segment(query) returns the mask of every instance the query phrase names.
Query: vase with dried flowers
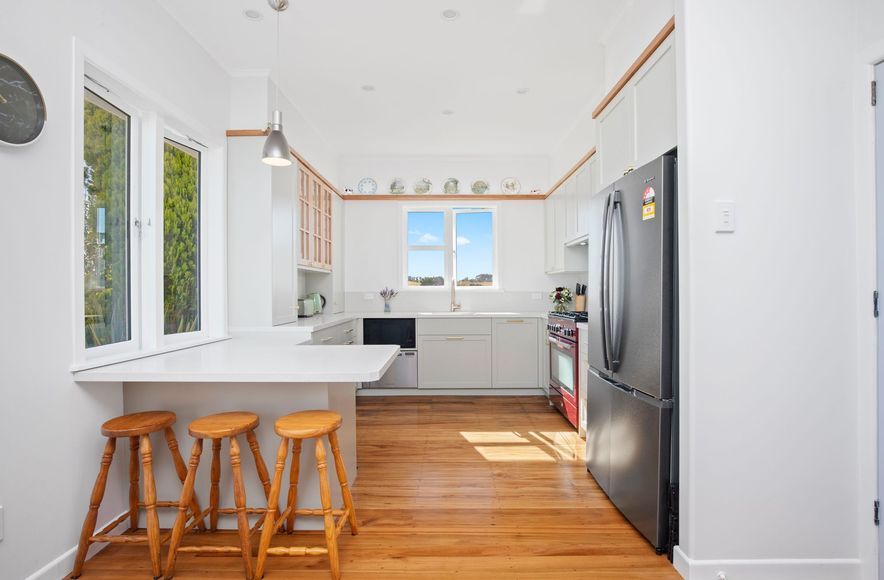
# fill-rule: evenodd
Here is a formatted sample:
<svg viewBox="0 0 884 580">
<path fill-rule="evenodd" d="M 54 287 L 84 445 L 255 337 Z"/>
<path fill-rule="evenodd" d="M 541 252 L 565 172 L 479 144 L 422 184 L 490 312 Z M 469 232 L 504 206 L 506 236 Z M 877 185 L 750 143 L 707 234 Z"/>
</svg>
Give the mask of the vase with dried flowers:
<svg viewBox="0 0 884 580">
<path fill-rule="evenodd" d="M 566 305 L 570 303 L 572 299 L 572 294 L 569 288 L 558 287 L 548 295 L 554 304 L 554 312 L 565 312 L 567 308 Z"/>
<path fill-rule="evenodd" d="M 387 313 L 391 312 L 391 308 L 390 304 L 393 298 L 398 295 L 399 292 L 390 288 L 386 287 L 380 291 L 379 294 L 384 300 L 384 312 Z"/>
</svg>

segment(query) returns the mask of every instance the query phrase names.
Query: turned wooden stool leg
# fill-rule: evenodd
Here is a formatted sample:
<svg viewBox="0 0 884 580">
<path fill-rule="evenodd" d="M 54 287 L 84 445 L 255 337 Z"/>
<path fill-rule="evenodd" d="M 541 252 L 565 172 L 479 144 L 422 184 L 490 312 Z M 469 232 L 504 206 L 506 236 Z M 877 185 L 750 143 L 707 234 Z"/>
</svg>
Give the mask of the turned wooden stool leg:
<svg viewBox="0 0 884 580">
<path fill-rule="evenodd" d="M 97 517 L 97 513 L 105 492 L 108 474 L 115 449 L 116 442 L 115 438 L 108 438 L 102 457 L 99 472 L 95 482 L 90 500 L 90 506 L 82 528 L 77 555 L 71 577 L 76 579 L 80 576 L 90 543 L 89 541 L 95 529 Z"/>
<path fill-rule="evenodd" d="M 282 437 L 278 450 L 274 475 L 268 500 L 268 504 L 260 540 L 255 577 L 259 580 L 264 576 L 268 548 L 276 529 L 276 515 L 278 511 L 278 501 L 288 449 L 288 439 Z"/>
<path fill-rule="evenodd" d="M 331 574 L 334 580 L 340 579 L 340 569 L 337 545 L 336 530 L 332 509 L 332 504 L 330 488 L 327 473 L 326 451 L 321 438 L 317 436 L 315 448 L 320 487 L 321 502 L 324 521 L 324 528 L 326 541 L 330 563 L 330 568 Z"/>
<path fill-rule="evenodd" d="M 234 486 L 234 495 L 237 519 L 237 524 L 240 540 L 243 561 L 246 579 L 252 580 L 253 574 L 251 556 L 250 529 L 246 508 L 246 494 L 241 469 L 241 458 L 239 445 L 236 436 L 231 436 L 230 441 L 230 456 Z"/>
<path fill-rule="evenodd" d="M 328 435 L 336 468 L 337 475 L 341 489 L 344 505 L 348 512 L 348 520 L 352 535 L 358 535 L 358 530 L 355 509 L 350 488 L 349 488 L 346 470 L 340 451 L 339 442 L 336 431 L 331 431 Z"/>
<path fill-rule="evenodd" d="M 167 427 L 164 431 L 165 439 L 174 463 L 175 469 L 179 479 L 183 486 L 187 475 L 187 468 L 180 453 L 177 440 L 171 427 Z M 191 494 L 190 507 L 195 518 L 202 511 L 195 494 Z M 200 519 L 197 523 L 198 530 L 205 531 L 206 527 L 204 522 Z"/>
<path fill-rule="evenodd" d="M 289 534 L 294 533 L 294 526 L 296 518 L 297 502 L 299 480 L 300 464 L 300 459 L 302 443 L 300 439 L 293 440 L 292 461 L 290 468 L 290 481 L 287 499 L 287 505 L 290 509 L 286 525 L 286 529 Z"/>
<path fill-rule="evenodd" d="M 195 479 L 203 446 L 203 440 L 198 438 L 194 443 L 178 507 L 178 514 L 175 521 L 169 546 L 165 574 L 165 579 L 173 578 L 177 553 L 183 536 L 185 524 L 187 520 L 187 510 L 193 499 Z M 197 512 L 193 517 L 200 517 L 202 512 Z"/>
<path fill-rule="evenodd" d="M 141 443 L 140 447 L 144 484 L 144 503 L 146 512 L 148 543 L 153 575 L 156 580 L 162 576 L 160 553 L 161 547 L 159 521 L 157 511 L 157 498 L 152 466 L 152 450 L 149 435 L 141 435 L 140 439 Z"/>
<path fill-rule="evenodd" d="M 221 439 L 212 439 L 212 448 L 211 482 L 210 497 L 210 525 L 209 527 L 212 532 L 217 531 L 219 499 L 220 463 Z"/>
<path fill-rule="evenodd" d="M 139 472 L 140 468 L 139 463 L 139 437 L 130 437 L 129 475 L 130 483 L 129 491 L 130 525 L 129 530 L 133 531 L 138 529 L 139 515 Z"/>
<path fill-rule="evenodd" d="M 271 486 L 269 474 L 264 460 L 254 431 L 252 430 L 246 432 L 246 437 L 255 462 L 257 472 L 263 486 L 265 497 L 265 501 L 269 496 Z"/>
</svg>

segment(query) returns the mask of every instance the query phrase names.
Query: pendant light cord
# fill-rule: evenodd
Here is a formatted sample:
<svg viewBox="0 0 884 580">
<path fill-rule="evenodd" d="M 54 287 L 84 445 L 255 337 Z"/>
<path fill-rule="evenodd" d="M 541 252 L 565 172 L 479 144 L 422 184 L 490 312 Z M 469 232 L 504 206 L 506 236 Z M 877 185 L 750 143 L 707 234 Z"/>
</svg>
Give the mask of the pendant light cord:
<svg viewBox="0 0 884 580">
<path fill-rule="evenodd" d="M 276 37 L 277 76 L 276 85 L 276 110 L 279 110 L 279 85 L 281 73 L 280 52 L 280 16 L 281 0 L 277 0 Z"/>
</svg>

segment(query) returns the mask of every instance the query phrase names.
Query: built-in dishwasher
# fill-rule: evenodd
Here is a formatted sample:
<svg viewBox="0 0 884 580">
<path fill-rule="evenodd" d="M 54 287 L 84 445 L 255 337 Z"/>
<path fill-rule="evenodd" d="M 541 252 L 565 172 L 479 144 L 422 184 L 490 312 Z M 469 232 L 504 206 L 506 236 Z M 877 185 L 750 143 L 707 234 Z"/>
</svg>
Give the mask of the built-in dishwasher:
<svg viewBox="0 0 884 580">
<path fill-rule="evenodd" d="M 395 361 L 379 381 L 362 384 L 363 388 L 417 388 L 418 374 L 418 354 L 416 346 L 415 318 L 363 318 L 363 344 L 398 345 L 401 350 Z"/>
</svg>

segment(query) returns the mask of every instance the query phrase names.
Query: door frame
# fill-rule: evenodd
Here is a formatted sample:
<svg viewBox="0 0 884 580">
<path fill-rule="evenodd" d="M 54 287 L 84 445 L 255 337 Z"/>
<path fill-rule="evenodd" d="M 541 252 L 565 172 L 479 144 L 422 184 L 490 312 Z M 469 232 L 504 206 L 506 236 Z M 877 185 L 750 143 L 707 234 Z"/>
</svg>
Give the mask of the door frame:
<svg viewBox="0 0 884 580">
<path fill-rule="evenodd" d="M 884 312 L 877 319 L 872 316 L 872 292 L 877 289 L 884 297 L 884 256 L 880 256 L 882 264 L 879 284 L 879 236 L 881 252 L 884 252 L 884 175 L 876 176 L 877 154 L 884 155 L 884 134 L 880 138 L 880 154 L 876 148 L 876 114 L 884 115 L 884 103 L 870 107 L 870 86 L 876 75 L 876 66 L 884 61 L 884 40 L 857 52 L 854 68 L 854 110 L 853 117 L 855 157 L 855 205 L 857 278 L 856 315 L 857 322 L 856 345 L 857 378 L 860 386 L 857 403 L 858 431 L 858 512 L 859 516 L 858 543 L 861 578 L 884 578 L 884 546 L 879 547 L 879 540 L 884 542 L 884 536 L 873 522 L 873 502 L 879 498 L 884 499 L 884 479 L 879 493 L 879 467 L 884 474 L 884 438 L 879 444 L 879 428 L 884 433 L 884 414 L 878 414 L 879 401 L 884 408 L 884 354 L 880 362 L 883 371 L 879 373 L 879 343 L 884 340 Z M 879 80 L 884 84 L 884 67 L 878 69 Z"/>
</svg>

